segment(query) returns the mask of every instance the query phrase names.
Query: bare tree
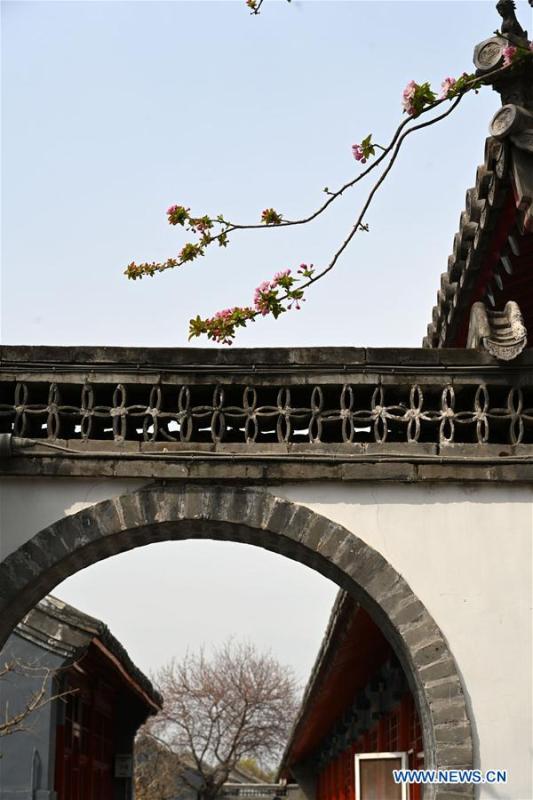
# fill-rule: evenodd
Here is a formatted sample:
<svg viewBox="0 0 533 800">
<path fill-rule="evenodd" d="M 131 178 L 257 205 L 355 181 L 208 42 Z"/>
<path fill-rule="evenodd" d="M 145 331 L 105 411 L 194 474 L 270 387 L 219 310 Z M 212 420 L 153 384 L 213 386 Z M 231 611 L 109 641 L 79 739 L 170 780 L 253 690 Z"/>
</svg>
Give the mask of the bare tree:
<svg viewBox="0 0 533 800">
<path fill-rule="evenodd" d="M 25 680 L 29 679 L 37 684 L 35 688 L 13 712 L 7 701 L 0 706 L 0 738 L 27 729 L 29 719 L 37 712 L 52 701 L 62 698 L 76 690 L 71 690 L 59 693 L 52 693 L 51 688 L 53 679 L 59 672 L 40 664 L 29 664 L 14 658 L 3 664 L 0 668 L 0 681 L 21 678 Z"/>
<path fill-rule="evenodd" d="M 201 800 L 213 800 L 233 770 L 243 759 L 254 758 L 264 768 L 271 767 L 280 756 L 298 707 L 298 689 L 292 670 L 280 664 L 269 654 L 261 653 L 251 644 L 238 644 L 228 641 L 208 659 L 203 651 L 196 655 L 188 655 L 180 662 L 174 660 L 157 674 L 156 681 L 164 699 L 162 712 L 148 723 L 147 733 L 180 759 L 176 777 L 195 791 Z"/>
</svg>

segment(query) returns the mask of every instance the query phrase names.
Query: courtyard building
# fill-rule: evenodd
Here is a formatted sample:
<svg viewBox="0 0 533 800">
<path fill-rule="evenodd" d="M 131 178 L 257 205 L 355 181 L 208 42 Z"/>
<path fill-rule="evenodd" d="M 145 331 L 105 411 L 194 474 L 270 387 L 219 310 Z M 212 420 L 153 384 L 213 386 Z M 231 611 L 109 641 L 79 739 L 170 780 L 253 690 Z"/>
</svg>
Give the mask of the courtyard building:
<svg viewBox="0 0 533 800">
<path fill-rule="evenodd" d="M 39 707 L 22 720 L 18 729 L 0 739 L 0 799 L 7 800 L 126 800 L 133 797 L 133 759 L 135 734 L 147 718 L 161 710 L 161 698 L 148 679 L 131 661 L 126 651 L 104 624 L 54 597 L 46 596 L 22 619 L 9 638 L 0 654 L 0 663 L 12 666 L 1 681 L 0 698 L 2 713 L 12 717 L 24 712 L 35 695 L 43 693 Z"/>
</svg>

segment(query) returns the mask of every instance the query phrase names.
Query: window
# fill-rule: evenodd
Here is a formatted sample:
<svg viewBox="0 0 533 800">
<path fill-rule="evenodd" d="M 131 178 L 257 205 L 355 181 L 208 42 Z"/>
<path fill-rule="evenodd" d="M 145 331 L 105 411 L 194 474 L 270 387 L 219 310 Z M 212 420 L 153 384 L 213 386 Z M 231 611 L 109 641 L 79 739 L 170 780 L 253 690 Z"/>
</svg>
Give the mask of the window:
<svg viewBox="0 0 533 800">
<path fill-rule="evenodd" d="M 385 747 L 388 747 L 392 751 L 398 751 L 400 744 L 399 740 L 400 730 L 400 713 L 398 709 L 389 714 L 388 719 L 385 720 L 387 729 L 385 734 L 386 740 Z"/>
<path fill-rule="evenodd" d="M 355 800 L 407 800 L 407 784 L 395 784 L 392 773 L 393 769 L 407 769 L 407 754 L 403 752 L 374 752 L 372 753 L 364 753 L 355 755 Z"/>
</svg>

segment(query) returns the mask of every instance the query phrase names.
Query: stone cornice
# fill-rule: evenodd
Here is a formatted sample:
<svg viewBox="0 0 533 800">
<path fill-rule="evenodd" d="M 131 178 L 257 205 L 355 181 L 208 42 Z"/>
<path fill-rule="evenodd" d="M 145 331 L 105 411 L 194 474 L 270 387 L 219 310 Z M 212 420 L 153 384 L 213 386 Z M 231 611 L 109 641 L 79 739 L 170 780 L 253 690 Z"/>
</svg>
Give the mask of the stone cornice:
<svg viewBox="0 0 533 800">
<path fill-rule="evenodd" d="M 328 348 L 228 350 L 108 348 L 3 347 L 0 355 L 0 474 L 14 476 L 121 477 L 249 483 L 312 480 L 353 481 L 531 481 L 533 477 L 533 353 L 527 350 L 510 363 L 502 364 L 487 353 L 473 350 Z"/>
</svg>

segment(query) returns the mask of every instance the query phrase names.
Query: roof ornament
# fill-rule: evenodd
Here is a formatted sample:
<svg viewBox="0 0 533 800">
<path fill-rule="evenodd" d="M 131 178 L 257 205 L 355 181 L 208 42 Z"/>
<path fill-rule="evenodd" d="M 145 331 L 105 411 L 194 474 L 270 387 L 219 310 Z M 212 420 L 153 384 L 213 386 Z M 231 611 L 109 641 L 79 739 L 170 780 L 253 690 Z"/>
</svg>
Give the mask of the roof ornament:
<svg viewBox="0 0 533 800">
<path fill-rule="evenodd" d="M 527 333 L 520 308 L 516 302 L 508 300 L 503 311 L 489 311 L 483 302 L 477 302 L 472 305 L 467 343 L 467 349 L 484 349 L 499 360 L 510 361 L 517 357 L 527 345 Z"/>
<path fill-rule="evenodd" d="M 514 0 L 498 0 L 496 7 L 502 19 L 500 31 L 496 31 L 494 35 L 478 44 L 474 50 L 474 62 L 476 69 L 476 75 L 482 79 L 486 76 L 486 81 L 502 96 L 502 105 L 515 104 L 533 111 L 533 64 L 530 58 L 520 59 L 511 70 L 504 70 L 492 75 L 487 74 L 498 70 L 506 64 L 506 55 L 511 47 L 529 48 L 528 33 L 521 26 L 516 16 Z M 528 1 L 533 5 L 533 0 Z"/>
<path fill-rule="evenodd" d="M 522 40 L 527 40 L 527 32 L 523 30 L 516 16 L 515 10 L 516 6 L 514 0 L 498 0 L 496 7 L 498 12 L 502 18 L 501 33 L 510 39 L 516 38 Z M 533 5 L 533 0 L 530 0 L 530 5 Z"/>
</svg>

